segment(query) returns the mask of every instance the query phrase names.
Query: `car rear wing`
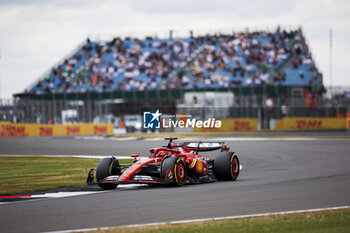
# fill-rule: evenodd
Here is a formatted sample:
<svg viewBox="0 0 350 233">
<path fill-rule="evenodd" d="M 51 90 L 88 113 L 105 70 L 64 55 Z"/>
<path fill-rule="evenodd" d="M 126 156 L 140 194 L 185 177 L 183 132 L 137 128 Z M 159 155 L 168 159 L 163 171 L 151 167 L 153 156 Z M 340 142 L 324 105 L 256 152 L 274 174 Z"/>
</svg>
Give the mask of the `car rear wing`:
<svg viewBox="0 0 350 233">
<path fill-rule="evenodd" d="M 194 150 L 197 154 L 200 151 L 212 151 L 221 149 L 221 151 L 228 151 L 229 149 L 225 144 L 224 142 L 186 142 L 182 144 L 181 147 L 184 147 L 190 150 Z"/>
</svg>

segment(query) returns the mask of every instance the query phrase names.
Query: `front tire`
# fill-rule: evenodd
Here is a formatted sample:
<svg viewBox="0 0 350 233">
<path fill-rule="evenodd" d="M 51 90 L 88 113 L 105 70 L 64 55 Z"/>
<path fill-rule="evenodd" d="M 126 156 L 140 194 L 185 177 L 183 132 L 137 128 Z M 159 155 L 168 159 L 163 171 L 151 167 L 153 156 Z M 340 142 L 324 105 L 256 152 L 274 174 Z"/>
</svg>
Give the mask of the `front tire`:
<svg viewBox="0 0 350 233">
<path fill-rule="evenodd" d="M 99 182 L 103 180 L 105 178 L 112 175 L 119 175 L 114 173 L 119 170 L 118 169 L 119 163 L 114 163 L 115 160 L 112 158 L 104 158 L 99 161 L 99 162 L 96 169 L 96 176 L 97 182 Z M 99 186 L 103 189 L 109 190 L 114 189 L 118 186 L 117 184 L 105 183 L 98 183 Z"/>
<path fill-rule="evenodd" d="M 170 158 L 166 158 L 162 161 L 161 174 L 161 178 L 166 181 L 168 185 L 177 186 L 181 186 L 185 184 L 186 183 L 187 175 L 187 171 L 186 166 L 184 162 L 181 158 L 177 157 L 168 157 Z"/>
<path fill-rule="evenodd" d="M 215 157 L 214 162 L 214 174 L 217 180 L 221 181 L 228 180 L 234 181 L 238 178 L 240 170 L 240 165 L 238 157 L 234 152 L 221 152 Z"/>
</svg>

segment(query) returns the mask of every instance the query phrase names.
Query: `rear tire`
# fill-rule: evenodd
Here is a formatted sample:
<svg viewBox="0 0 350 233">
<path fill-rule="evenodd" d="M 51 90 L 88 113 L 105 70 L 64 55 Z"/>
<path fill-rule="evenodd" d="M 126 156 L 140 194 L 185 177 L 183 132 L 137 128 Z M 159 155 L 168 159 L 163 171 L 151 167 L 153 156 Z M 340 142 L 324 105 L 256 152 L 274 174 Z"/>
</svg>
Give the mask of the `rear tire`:
<svg viewBox="0 0 350 233">
<path fill-rule="evenodd" d="M 240 165 L 238 157 L 234 152 L 221 152 L 215 157 L 214 162 L 214 174 L 217 180 L 221 181 L 228 180 L 234 181 L 238 178 L 240 170 Z"/>
<path fill-rule="evenodd" d="M 184 162 L 181 158 L 177 157 L 168 157 L 170 158 L 166 158 L 162 161 L 161 174 L 161 178 L 166 181 L 168 185 L 173 186 L 181 186 L 185 184 L 186 183 L 187 175 L 187 171 L 186 166 Z"/>
<path fill-rule="evenodd" d="M 112 163 L 114 162 L 114 159 L 110 158 L 104 158 L 99 161 L 99 162 L 96 169 L 96 176 L 97 182 L 99 182 L 103 180 L 105 178 L 112 175 L 118 175 L 113 173 L 118 170 L 116 163 Z M 98 184 L 102 189 L 111 190 L 109 189 L 114 189 L 118 186 L 117 184 L 105 183 L 98 183 Z"/>
</svg>

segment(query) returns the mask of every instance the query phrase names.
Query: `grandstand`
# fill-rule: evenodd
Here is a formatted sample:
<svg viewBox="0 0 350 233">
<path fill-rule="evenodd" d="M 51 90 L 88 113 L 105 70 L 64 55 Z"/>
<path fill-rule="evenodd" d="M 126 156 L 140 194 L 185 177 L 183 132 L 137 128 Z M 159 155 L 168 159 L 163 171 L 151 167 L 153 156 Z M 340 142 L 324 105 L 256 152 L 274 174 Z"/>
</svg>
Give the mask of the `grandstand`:
<svg viewBox="0 0 350 233">
<path fill-rule="evenodd" d="M 115 38 L 110 41 L 91 41 L 89 40 L 62 63 L 55 67 L 41 79 L 27 89 L 27 93 L 39 94 L 48 93 L 73 93 L 123 91 L 139 91 L 159 89 L 165 90 L 174 88 L 187 89 L 214 88 L 224 88 L 267 85 L 322 85 L 322 76 L 316 67 L 301 29 L 288 31 L 279 28 L 275 31 L 260 31 L 210 35 L 184 38 L 171 38 L 163 39 L 148 37 L 142 40 L 135 38 Z"/>
</svg>

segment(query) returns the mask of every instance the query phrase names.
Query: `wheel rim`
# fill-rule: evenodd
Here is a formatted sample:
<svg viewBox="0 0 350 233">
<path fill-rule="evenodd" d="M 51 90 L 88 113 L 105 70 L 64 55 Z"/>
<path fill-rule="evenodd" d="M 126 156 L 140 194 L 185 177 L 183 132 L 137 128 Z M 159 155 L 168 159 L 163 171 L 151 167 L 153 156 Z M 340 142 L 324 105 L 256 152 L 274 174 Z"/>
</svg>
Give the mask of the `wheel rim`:
<svg viewBox="0 0 350 233">
<path fill-rule="evenodd" d="M 238 174 L 239 170 L 239 166 L 237 158 L 234 158 L 232 162 L 232 167 L 233 173 L 236 177 Z"/>
<path fill-rule="evenodd" d="M 183 165 L 184 164 L 179 163 L 181 164 L 178 164 L 177 169 L 177 175 L 179 179 L 179 180 L 183 181 L 185 176 L 185 169 Z"/>
</svg>

